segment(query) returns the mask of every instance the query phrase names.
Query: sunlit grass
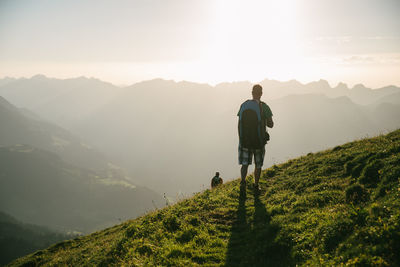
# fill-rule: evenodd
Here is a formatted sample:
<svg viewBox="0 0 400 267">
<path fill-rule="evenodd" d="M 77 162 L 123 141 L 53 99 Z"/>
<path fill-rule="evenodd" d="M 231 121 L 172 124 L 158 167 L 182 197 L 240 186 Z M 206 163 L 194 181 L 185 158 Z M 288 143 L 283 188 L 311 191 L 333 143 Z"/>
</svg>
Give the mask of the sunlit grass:
<svg viewBox="0 0 400 267">
<path fill-rule="evenodd" d="M 400 184 L 400 130 L 387 135 L 353 142 L 324 151 L 294 159 L 263 171 L 260 195 L 252 191 L 253 176 L 249 176 L 246 189 L 241 191 L 237 179 L 214 190 L 206 190 L 176 204 L 124 223 L 93 234 L 57 244 L 47 249 L 17 260 L 12 265 L 30 264 L 88 266 L 98 265 L 155 266 L 194 266 L 198 265 L 215 266 L 254 266 L 321 265 L 336 266 L 342 264 L 364 266 L 369 265 L 394 266 L 400 264 Z"/>
</svg>

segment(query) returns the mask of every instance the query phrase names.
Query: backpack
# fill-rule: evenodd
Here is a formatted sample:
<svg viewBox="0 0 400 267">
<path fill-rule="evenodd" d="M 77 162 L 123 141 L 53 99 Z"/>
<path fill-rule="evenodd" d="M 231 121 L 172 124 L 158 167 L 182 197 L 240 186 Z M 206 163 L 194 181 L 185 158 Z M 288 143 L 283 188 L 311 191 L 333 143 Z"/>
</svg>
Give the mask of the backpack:
<svg viewBox="0 0 400 267">
<path fill-rule="evenodd" d="M 240 143 L 241 147 L 252 149 L 260 149 L 265 145 L 266 141 L 264 119 L 262 115 L 262 108 L 261 104 L 254 100 L 246 100 L 241 106 L 239 112 L 239 135 Z"/>
</svg>

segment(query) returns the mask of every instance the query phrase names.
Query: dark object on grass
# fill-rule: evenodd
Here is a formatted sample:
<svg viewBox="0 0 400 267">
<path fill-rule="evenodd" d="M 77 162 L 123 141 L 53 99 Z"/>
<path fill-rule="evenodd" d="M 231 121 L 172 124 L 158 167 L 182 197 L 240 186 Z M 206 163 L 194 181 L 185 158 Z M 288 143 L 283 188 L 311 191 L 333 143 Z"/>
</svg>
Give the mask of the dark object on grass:
<svg viewBox="0 0 400 267">
<path fill-rule="evenodd" d="M 212 178 L 211 183 L 211 188 L 215 188 L 215 187 L 220 185 L 223 184 L 223 179 L 219 176 L 219 172 L 216 172 L 215 176 Z"/>
</svg>

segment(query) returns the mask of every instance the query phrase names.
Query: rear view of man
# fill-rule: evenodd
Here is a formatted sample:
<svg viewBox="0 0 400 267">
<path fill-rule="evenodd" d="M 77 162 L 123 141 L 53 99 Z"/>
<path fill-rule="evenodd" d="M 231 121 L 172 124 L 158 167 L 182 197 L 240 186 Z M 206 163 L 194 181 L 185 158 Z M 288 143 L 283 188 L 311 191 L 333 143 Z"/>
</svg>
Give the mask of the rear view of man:
<svg viewBox="0 0 400 267">
<path fill-rule="evenodd" d="M 269 135 L 266 126 L 272 128 L 274 125 L 272 118 L 272 112 L 268 105 L 261 101 L 262 91 L 262 86 L 257 84 L 253 86 L 252 93 L 253 99 L 243 102 L 238 113 L 239 120 L 238 124 L 239 140 L 239 147 L 238 151 L 239 157 L 239 164 L 242 165 L 241 170 L 241 186 L 245 186 L 248 169 L 248 165 L 252 165 L 252 159 L 254 156 L 255 166 L 254 176 L 255 180 L 254 188 L 259 191 L 259 180 L 264 159 L 265 151 L 265 145 L 269 139 Z"/>
</svg>

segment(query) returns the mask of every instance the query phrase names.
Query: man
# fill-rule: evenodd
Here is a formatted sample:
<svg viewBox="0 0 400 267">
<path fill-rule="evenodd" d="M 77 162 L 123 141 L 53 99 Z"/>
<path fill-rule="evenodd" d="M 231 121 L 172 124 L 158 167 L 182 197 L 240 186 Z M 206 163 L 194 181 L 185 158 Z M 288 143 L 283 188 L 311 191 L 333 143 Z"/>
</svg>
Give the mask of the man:
<svg viewBox="0 0 400 267">
<path fill-rule="evenodd" d="M 223 182 L 222 178 L 218 176 L 220 175 L 219 172 L 216 172 L 215 176 L 212 178 L 211 183 L 211 188 L 215 188 L 217 186 L 221 185 Z"/>
<path fill-rule="evenodd" d="M 241 186 L 245 186 L 248 169 L 248 165 L 251 165 L 253 156 L 254 156 L 255 166 L 254 176 L 255 180 L 254 189 L 259 191 L 259 180 L 264 159 L 265 151 L 265 144 L 270 139 L 265 126 L 271 128 L 275 125 L 272 119 L 272 112 L 268 105 L 261 101 L 262 91 L 261 85 L 257 84 L 252 87 L 252 93 L 253 99 L 243 102 L 238 113 L 239 119 L 238 127 L 239 137 L 239 147 L 238 151 L 239 157 L 239 164 L 242 165 L 241 170 Z"/>
</svg>

